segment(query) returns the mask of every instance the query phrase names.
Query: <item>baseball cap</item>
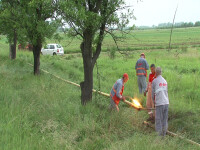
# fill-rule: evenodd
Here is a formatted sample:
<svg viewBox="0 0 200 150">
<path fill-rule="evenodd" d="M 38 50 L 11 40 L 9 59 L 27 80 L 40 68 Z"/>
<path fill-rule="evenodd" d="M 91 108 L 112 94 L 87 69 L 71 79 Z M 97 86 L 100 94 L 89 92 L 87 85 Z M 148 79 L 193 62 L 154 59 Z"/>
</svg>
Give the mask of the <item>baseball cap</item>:
<svg viewBox="0 0 200 150">
<path fill-rule="evenodd" d="M 124 72 L 123 77 L 129 79 L 128 75 L 129 74 L 125 73 Z"/>
</svg>

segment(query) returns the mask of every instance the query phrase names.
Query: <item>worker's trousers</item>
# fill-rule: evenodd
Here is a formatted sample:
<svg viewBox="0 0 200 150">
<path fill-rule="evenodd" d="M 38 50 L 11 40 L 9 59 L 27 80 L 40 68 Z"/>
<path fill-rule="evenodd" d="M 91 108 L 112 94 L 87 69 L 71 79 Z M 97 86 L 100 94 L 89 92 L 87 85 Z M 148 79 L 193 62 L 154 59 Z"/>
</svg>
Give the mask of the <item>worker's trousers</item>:
<svg viewBox="0 0 200 150">
<path fill-rule="evenodd" d="M 165 136 L 168 128 L 168 105 L 169 104 L 165 105 L 156 106 L 155 122 L 155 125 L 156 133 L 157 131 L 160 136 Z"/>
<path fill-rule="evenodd" d="M 139 93 L 142 94 L 146 91 L 147 84 L 146 83 L 146 76 L 138 76 L 137 83 L 138 81 Z"/>
<path fill-rule="evenodd" d="M 154 103 L 152 97 L 152 85 L 150 82 L 148 85 L 148 90 L 146 103 L 146 107 L 149 108 L 154 108 Z M 153 114 L 152 110 L 148 110 L 148 113 L 150 116 L 151 114 L 153 118 L 155 115 L 155 110 Z"/>
<path fill-rule="evenodd" d="M 116 104 L 112 98 L 110 98 L 110 107 L 108 107 L 112 110 L 120 111 L 119 110 L 118 105 L 116 105 Z"/>
</svg>

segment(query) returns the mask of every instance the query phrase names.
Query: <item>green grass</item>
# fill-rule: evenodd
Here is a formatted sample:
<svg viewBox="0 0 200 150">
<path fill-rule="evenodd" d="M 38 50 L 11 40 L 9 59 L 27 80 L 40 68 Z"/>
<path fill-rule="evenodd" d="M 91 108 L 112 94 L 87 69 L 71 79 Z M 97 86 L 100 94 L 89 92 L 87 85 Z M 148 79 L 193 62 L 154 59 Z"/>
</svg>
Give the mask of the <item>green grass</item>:
<svg viewBox="0 0 200 150">
<path fill-rule="evenodd" d="M 127 35 L 125 35 L 126 39 L 119 39 L 123 41 L 118 41 L 118 43 L 120 50 L 124 51 L 143 50 L 164 49 L 168 49 L 169 45 L 170 31 L 170 29 L 153 29 L 149 30 L 136 30 L 132 31 Z M 172 39 L 172 48 L 180 48 L 188 46 L 189 47 L 200 47 L 200 30 L 199 26 L 194 28 L 176 28 L 173 30 Z M 61 34 L 62 40 L 60 41 L 56 41 L 53 39 L 48 39 L 47 42 L 48 43 L 56 42 L 61 44 L 64 47 L 65 53 L 69 53 L 80 52 L 80 45 L 81 41 L 77 38 L 72 39 L 68 37 L 64 34 Z M 102 49 L 103 51 L 107 51 L 111 49 L 116 48 L 115 42 L 114 41 L 110 35 L 106 35 L 104 42 L 103 40 L 103 45 Z M 117 30 L 116 35 L 120 37 L 122 36 Z"/>
<path fill-rule="evenodd" d="M 198 149 L 198 147 L 187 143 L 183 140 L 168 136 L 163 140 L 158 137 L 153 130 L 141 124 L 148 116 L 146 112 L 142 111 L 138 112 L 122 103 L 119 104 L 120 113 L 112 113 L 108 110 L 109 102 L 109 98 L 93 94 L 93 101 L 86 106 L 81 106 L 80 101 L 80 89 L 42 72 L 40 76 L 33 76 L 33 68 L 26 63 L 33 63 L 33 53 L 24 51 L 17 51 L 17 59 L 13 61 L 9 60 L 8 55 L 8 46 L 5 37 L 1 37 L 0 44 L 0 112 L 1 116 L 0 127 L 1 134 L 0 139 L 0 149 L 5 150 L 10 150 L 14 149 L 18 150 L 37 149 L 65 149 L 69 150 L 76 149 L 97 150 L 95 149 L 122 150 L 126 149 L 147 150 L 161 149 L 178 150 Z M 153 63 L 163 68 L 163 75 L 167 80 L 169 88 L 170 107 L 169 114 L 169 130 L 200 143 L 200 119 L 199 121 L 200 110 L 199 105 L 200 81 L 199 74 L 200 50 L 198 46 L 193 48 L 189 46 L 186 51 L 181 49 L 175 49 L 168 52 L 165 49 L 161 50 L 145 50 L 146 58 L 149 64 Z M 141 51 L 131 51 L 128 56 L 123 56 L 117 52 L 114 59 L 110 59 L 107 53 L 101 53 L 98 63 L 98 67 L 100 74 L 100 90 L 104 92 L 109 93 L 112 86 L 117 79 L 125 72 L 129 73 L 130 79 L 125 86 L 124 94 L 140 98 L 145 106 L 145 98 L 139 95 L 134 67 Z M 83 68 L 81 54 L 71 54 L 61 57 L 41 56 L 41 68 L 45 69 L 54 74 L 74 82 L 79 83 L 83 80 Z M 99 89 L 98 80 L 95 66 L 94 71 L 94 88 Z M 142 37 L 146 37 L 149 32 L 149 39 L 152 34 L 157 34 L 150 30 Z M 192 35 L 191 38 L 199 38 Z M 182 33 L 185 34 L 193 35 L 189 33 Z M 142 33 L 146 31 L 137 31 Z M 74 49 L 72 44 L 71 49 Z M 166 32 L 164 30 L 159 32 Z"/>
</svg>

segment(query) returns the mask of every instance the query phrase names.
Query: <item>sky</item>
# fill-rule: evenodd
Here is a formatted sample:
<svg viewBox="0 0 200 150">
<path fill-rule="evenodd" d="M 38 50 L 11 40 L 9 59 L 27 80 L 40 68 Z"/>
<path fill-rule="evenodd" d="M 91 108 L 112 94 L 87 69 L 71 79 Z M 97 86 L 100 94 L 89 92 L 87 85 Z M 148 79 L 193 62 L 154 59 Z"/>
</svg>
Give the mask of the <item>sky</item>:
<svg viewBox="0 0 200 150">
<path fill-rule="evenodd" d="M 131 5 L 134 10 L 134 15 L 136 18 L 136 20 L 131 20 L 129 25 L 134 24 L 137 26 L 148 26 L 157 25 L 160 23 L 164 23 L 173 22 L 173 20 L 174 14 L 178 3 L 177 15 L 176 13 L 175 23 L 176 22 L 193 22 L 200 21 L 200 0 L 144 0 L 137 2 L 137 0 L 125 0 L 125 1 L 127 5 Z"/>
</svg>

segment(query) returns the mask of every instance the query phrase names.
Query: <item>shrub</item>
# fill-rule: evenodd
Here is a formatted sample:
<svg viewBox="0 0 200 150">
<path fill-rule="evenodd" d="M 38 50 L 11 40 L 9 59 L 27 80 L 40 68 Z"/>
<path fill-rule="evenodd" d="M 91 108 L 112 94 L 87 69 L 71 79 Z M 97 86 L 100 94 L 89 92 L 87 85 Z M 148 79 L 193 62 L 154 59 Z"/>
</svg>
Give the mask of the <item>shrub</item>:
<svg viewBox="0 0 200 150">
<path fill-rule="evenodd" d="M 116 55 L 116 48 L 112 47 L 114 48 L 108 49 L 109 53 L 109 57 L 112 59 L 114 59 Z"/>
<path fill-rule="evenodd" d="M 181 50 L 184 54 L 185 53 L 188 51 L 188 47 L 187 46 L 183 46 L 182 48 L 181 46 Z"/>
</svg>

